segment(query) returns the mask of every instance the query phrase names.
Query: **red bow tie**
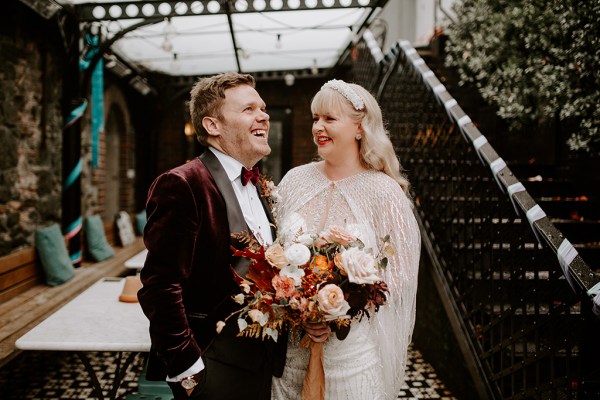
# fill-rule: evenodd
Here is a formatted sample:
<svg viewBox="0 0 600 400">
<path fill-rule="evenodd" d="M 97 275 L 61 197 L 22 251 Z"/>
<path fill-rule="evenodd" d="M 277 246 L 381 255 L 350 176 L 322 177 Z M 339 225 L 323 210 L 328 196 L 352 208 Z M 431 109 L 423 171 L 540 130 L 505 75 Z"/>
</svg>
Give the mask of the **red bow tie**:
<svg viewBox="0 0 600 400">
<path fill-rule="evenodd" d="M 255 167 L 250 170 L 249 170 L 244 167 L 242 167 L 241 177 L 241 181 L 243 186 L 246 186 L 249 181 L 254 185 L 256 186 L 257 183 L 260 176 L 260 173 L 258 167 Z"/>
</svg>

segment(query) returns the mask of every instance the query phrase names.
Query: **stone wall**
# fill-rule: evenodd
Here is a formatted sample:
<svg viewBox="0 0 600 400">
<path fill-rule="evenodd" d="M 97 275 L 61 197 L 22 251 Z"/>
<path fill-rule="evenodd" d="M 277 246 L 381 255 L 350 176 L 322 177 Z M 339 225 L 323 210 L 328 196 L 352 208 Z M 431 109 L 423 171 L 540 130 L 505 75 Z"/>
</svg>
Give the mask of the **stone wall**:
<svg viewBox="0 0 600 400">
<path fill-rule="evenodd" d="M 0 52 L 2 59 L 0 66 L 0 256 L 34 244 L 33 234 L 36 228 L 61 222 L 62 206 L 62 147 L 63 133 L 62 96 L 65 53 L 56 20 L 45 20 L 19 1 L 10 0 L 0 18 Z M 106 145 L 106 131 L 100 134 L 100 160 L 98 168 L 91 169 L 91 134 L 89 105 L 81 120 L 81 154 L 83 163 L 81 185 L 82 216 L 100 214 L 106 222 L 113 219 L 115 211 L 125 210 L 132 214 L 140 209 L 135 197 L 136 175 L 136 149 L 135 130 L 130 117 L 129 102 L 122 88 L 123 84 L 107 73 L 105 79 L 105 128 L 114 136 L 117 146 Z M 112 158 L 116 171 L 116 182 L 107 187 L 106 168 L 107 155 L 118 151 L 118 159 Z M 106 203 L 111 188 L 116 188 L 119 196 L 110 198 L 114 203 L 111 209 Z"/>
<path fill-rule="evenodd" d="M 46 21 L 19 2 L 7 2 L 0 17 L 0 52 L 2 59 L 0 66 L 0 256 L 33 243 L 33 232 L 37 227 L 60 221 L 61 214 L 62 150 L 62 117 L 60 104 L 62 85 L 62 42 L 53 22 Z"/>
</svg>

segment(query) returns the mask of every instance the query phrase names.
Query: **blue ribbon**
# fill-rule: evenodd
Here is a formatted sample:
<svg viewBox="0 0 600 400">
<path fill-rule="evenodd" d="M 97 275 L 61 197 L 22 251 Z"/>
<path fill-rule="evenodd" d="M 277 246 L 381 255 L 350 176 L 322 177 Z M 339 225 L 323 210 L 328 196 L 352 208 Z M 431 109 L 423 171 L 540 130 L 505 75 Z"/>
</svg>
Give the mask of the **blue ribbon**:
<svg viewBox="0 0 600 400">
<path fill-rule="evenodd" d="M 91 89 L 92 106 L 91 113 L 92 143 L 92 168 L 98 167 L 99 151 L 99 137 L 100 133 L 103 129 L 104 106 L 103 101 L 103 92 L 104 88 L 103 75 L 103 60 L 100 58 L 92 74 Z"/>
<path fill-rule="evenodd" d="M 83 252 L 80 251 L 70 254 L 70 259 L 72 263 L 73 264 L 74 264 L 81 261 L 82 257 L 82 253 Z"/>
<path fill-rule="evenodd" d="M 75 166 L 71 171 L 64 184 L 64 189 L 68 189 L 79 177 L 81 175 L 82 169 L 82 159 L 80 158 Z"/>
<path fill-rule="evenodd" d="M 82 218 L 80 215 L 77 219 L 70 223 L 68 227 L 67 228 L 66 236 L 69 238 L 73 236 L 81 230 L 82 224 Z"/>
<path fill-rule="evenodd" d="M 65 122 L 65 128 L 68 128 L 70 126 L 80 118 L 81 118 L 87 107 L 88 103 L 86 99 L 83 99 L 82 103 L 71 111 Z"/>
</svg>

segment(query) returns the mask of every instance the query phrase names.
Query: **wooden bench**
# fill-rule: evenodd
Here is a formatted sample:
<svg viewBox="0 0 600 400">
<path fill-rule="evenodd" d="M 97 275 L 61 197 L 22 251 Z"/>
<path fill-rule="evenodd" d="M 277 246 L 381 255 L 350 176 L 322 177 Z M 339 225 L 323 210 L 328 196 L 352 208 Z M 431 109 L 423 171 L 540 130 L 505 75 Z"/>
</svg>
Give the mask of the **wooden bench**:
<svg viewBox="0 0 600 400">
<path fill-rule="evenodd" d="M 0 258 L 0 367 L 20 353 L 15 347 L 16 340 L 59 308 L 101 278 L 108 276 L 123 276 L 133 272 L 124 267 L 124 262 L 144 249 L 144 245 L 141 237 L 136 237 L 135 242 L 125 247 L 115 246 L 116 238 L 112 222 L 105 225 L 107 239 L 116 251 L 115 256 L 100 262 L 84 261 L 80 267 L 75 269 L 75 276 L 64 284 L 54 287 L 47 285 L 35 248 L 31 247 L 20 250 Z"/>
</svg>

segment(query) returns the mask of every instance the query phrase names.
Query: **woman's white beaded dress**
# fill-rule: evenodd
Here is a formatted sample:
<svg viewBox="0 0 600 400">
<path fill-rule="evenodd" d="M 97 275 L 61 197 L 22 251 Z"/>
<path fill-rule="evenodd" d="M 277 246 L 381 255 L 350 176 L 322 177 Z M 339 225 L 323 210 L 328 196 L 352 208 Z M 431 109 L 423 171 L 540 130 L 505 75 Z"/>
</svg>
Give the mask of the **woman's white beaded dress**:
<svg viewBox="0 0 600 400">
<path fill-rule="evenodd" d="M 414 325 L 417 278 L 421 242 L 419 230 L 412 209 L 412 205 L 397 182 L 382 172 L 364 171 L 350 177 L 335 181 L 330 180 L 317 168 L 318 162 L 291 169 L 278 186 L 282 200 L 277 206 L 278 229 L 283 234 L 296 232 L 300 225 L 306 233 L 317 233 L 320 227 L 343 226 L 358 234 L 367 247 L 374 249 L 381 238 L 390 235 L 395 252 L 381 277 L 389 286 L 388 303 L 369 318 L 353 321 L 349 335 L 340 342 L 333 333 L 324 344 L 324 364 L 327 400 L 379 400 L 396 399 L 403 380 L 407 351 Z M 273 378 L 272 400 L 292 400 L 301 399 L 302 385 L 309 358 L 309 350 L 298 347 L 299 338 L 290 335 L 285 369 L 282 378 Z"/>
</svg>

